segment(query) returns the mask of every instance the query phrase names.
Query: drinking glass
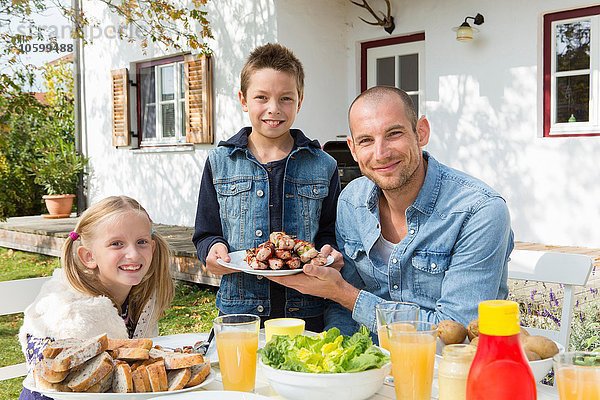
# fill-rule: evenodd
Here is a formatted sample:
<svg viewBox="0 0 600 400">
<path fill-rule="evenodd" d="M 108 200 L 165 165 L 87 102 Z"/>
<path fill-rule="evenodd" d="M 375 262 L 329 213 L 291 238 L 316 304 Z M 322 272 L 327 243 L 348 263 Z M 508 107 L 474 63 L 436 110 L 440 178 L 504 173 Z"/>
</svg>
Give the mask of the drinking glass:
<svg viewBox="0 0 600 400">
<path fill-rule="evenodd" d="M 394 379 L 396 398 L 404 400 L 417 400 L 430 399 L 432 386 L 436 346 L 437 328 L 433 323 L 418 321 L 406 321 L 404 322 L 387 324 L 386 329 L 388 334 L 392 365 L 392 375 L 399 378 Z"/>
<path fill-rule="evenodd" d="M 266 342 L 270 341 L 273 335 L 283 335 L 287 336 L 292 337 L 303 334 L 305 327 L 305 321 L 301 319 L 295 318 L 274 318 L 276 319 L 271 319 L 264 322 L 264 326 L 265 332 Z"/>
<path fill-rule="evenodd" d="M 376 316 L 379 345 L 390 352 L 390 348 L 386 328 L 387 324 L 409 321 L 418 321 L 420 307 L 417 304 L 409 302 L 385 301 L 376 305 Z"/>
<path fill-rule="evenodd" d="M 575 351 L 555 355 L 553 358 L 555 377 L 558 387 L 559 396 L 560 400 L 579 400 L 600 399 L 600 352 L 593 352 Z"/>
<path fill-rule="evenodd" d="M 248 392 L 254 391 L 255 386 L 258 340 L 260 325 L 260 317 L 249 314 L 231 314 L 220 316 L 214 319 L 213 324 L 221 374 L 224 389 L 228 390 Z"/>
</svg>

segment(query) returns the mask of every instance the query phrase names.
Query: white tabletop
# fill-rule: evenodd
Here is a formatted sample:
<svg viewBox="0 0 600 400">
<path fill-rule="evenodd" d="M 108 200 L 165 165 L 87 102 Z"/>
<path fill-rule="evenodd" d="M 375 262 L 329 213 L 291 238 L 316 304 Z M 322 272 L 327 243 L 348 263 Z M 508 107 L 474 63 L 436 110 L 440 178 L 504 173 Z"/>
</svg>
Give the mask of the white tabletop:
<svg viewBox="0 0 600 400">
<path fill-rule="evenodd" d="M 255 393 L 274 399 L 285 399 L 278 395 L 271 387 L 262 373 L 261 369 L 257 364 L 257 372 L 255 389 Z M 193 344 L 196 341 L 206 339 L 207 334 L 199 333 L 201 334 L 189 334 L 160 337 L 161 341 L 164 340 L 180 346 Z M 384 383 L 380 389 L 370 400 L 375 400 L 396 399 L 393 384 Z M 558 395 L 554 387 L 538 384 L 538 400 L 558 400 Z M 222 379 L 221 374 L 218 368 L 218 364 L 212 364 L 213 370 L 217 373 L 214 381 L 199 390 L 223 390 Z M 434 373 L 434 377 L 431 400 L 438 400 L 437 369 Z M 259 339 L 259 347 L 264 346 L 264 334 L 262 330 Z M 182 339 L 186 343 L 179 343 Z"/>
</svg>

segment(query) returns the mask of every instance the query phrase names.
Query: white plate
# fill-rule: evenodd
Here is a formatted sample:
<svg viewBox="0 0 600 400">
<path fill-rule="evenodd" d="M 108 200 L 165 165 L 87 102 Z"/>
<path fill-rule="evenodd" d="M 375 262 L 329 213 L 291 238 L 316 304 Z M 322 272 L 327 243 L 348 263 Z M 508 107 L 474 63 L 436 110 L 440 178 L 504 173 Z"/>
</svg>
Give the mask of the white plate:
<svg viewBox="0 0 600 400">
<path fill-rule="evenodd" d="M 232 391 L 213 391 L 210 390 L 206 391 L 202 391 L 191 393 L 186 393 L 177 395 L 157 397 L 156 400 L 166 400 L 170 399 L 183 400 L 255 400 L 268 399 L 268 397 L 252 393 Z"/>
<path fill-rule="evenodd" d="M 56 400 L 115 400 L 119 399 L 130 400 L 147 400 L 162 397 L 173 394 L 174 395 L 192 391 L 203 387 L 209 384 L 215 379 L 216 373 L 212 369 L 210 373 L 207 377 L 201 384 L 191 387 L 169 392 L 132 393 L 90 393 L 64 392 L 60 392 L 49 390 L 43 390 L 35 388 L 33 377 L 29 374 L 23 382 L 23 386 L 27 389 L 37 392 Z"/>
<path fill-rule="evenodd" d="M 246 253 L 245 249 L 235 252 L 229 253 L 231 260 L 230 262 L 225 262 L 221 259 L 217 259 L 217 263 L 223 266 L 250 274 L 254 275 L 269 276 L 283 276 L 296 274 L 302 272 L 302 268 L 294 269 L 287 269 L 273 270 L 269 269 L 263 270 L 257 270 L 250 267 L 245 261 Z M 326 266 L 333 264 L 334 259 L 330 254 L 327 258 Z"/>
</svg>

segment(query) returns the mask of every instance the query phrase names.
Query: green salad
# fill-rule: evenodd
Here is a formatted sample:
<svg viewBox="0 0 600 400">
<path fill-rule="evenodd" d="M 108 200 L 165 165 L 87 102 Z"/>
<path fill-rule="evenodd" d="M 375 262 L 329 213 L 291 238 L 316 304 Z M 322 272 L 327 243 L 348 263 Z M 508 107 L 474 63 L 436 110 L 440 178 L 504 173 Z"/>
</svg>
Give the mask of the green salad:
<svg viewBox="0 0 600 400">
<path fill-rule="evenodd" d="M 332 328 L 315 336 L 307 336 L 301 335 L 291 338 L 287 336 L 274 336 L 259 352 L 263 363 L 276 369 L 314 373 L 339 373 L 356 372 L 379 368 L 389 361 L 389 357 L 373 344 L 368 329 L 362 326 L 358 332 L 351 336 L 341 335 L 339 329 Z"/>
</svg>

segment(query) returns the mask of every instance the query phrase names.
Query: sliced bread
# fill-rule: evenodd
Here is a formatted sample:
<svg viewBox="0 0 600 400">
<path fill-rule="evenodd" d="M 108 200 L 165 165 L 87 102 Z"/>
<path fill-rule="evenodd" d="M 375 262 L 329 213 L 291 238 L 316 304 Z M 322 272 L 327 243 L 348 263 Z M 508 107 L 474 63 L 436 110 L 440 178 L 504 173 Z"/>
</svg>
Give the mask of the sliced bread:
<svg viewBox="0 0 600 400">
<path fill-rule="evenodd" d="M 153 344 L 152 340 L 147 338 L 131 339 L 114 339 L 108 338 L 108 345 L 107 350 L 114 350 L 120 348 L 142 348 L 147 350 L 151 349 Z"/>
<path fill-rule="evenodd" d="M 152 391 L 155 392 L 167 391 L 168 387 L 168 382 L 167 375 L 165 367 L 165 363 L 163 359 L 156 360 L 157 361 L 146 366 L 147 371 Z"/>
<path fill-rule="evenodd" d="M 152 358 L 158 358 L 160 357 L 164 358 L 164 365 L 167 370 L 186 368 L 190 367 L 194 365 L 201 364 L 205 361 L 202 355 L 198 353 L 183 353 L 161 350 L 154 348 L 150 350 L 149 355 Z"/>
<path fill-rule="evenodd" d="M 145 360 L 149 359 L 149 350 L 142 348 L 128 348 L 122 347 L 124 348 L 118 348 L 115 350 L 113 350 L 114 355 L 113 357 L 120 360 L 128 361 L 132 361 Z"/>
<path fill-rule="evenodd" d="M 41 373 L 43 366 L 42 362 L 38 362 L 34 367 L 33 372 L 33 376 L 35 384 L 35 387 L 44 390 L 51 390 L 65 392 L 69 392 L 72 390 L 66 386 L 63 382 L 55 383 L 49 382 L 43 378 Z"/>
<path fill-rule="evenodd" d="M 209 362 L 197 365 L 190 367 L 191 373 L 190 379 L 184 387 L 190 387 L 198 385 L 204 381 L 210 373 L 211 368 Z"/>
<path fill-rule="evenodd" d="M 65 382 L 72 391 L 79 392 L 87 391 L 92 386 L 99 382 L 108 374 L 112 372 L 113 368 L 113 361 L 109 354 L 105 352 L 103 352 L 73 370 L 66 379 Z"/>
<path fill-rule="evenodd" d="M 141 393 L 150 392 L 151 388 L 147 370 L 145 365 L 139 365 L 136 369 L 132 370 L 132 380 L 134 387 L 134 391 L 137 393 Z"/>
<path fill-rule="evenodd" d="M 66 339 L 61 339 L 55 340 L 49 343 L 42 351 L 43 357 L 49 359 L 54 358 L 64 350 L 64 349 L 76 346 L 82 344 L 83 340 L 79 339 L 68 338 Z"/>
<path fill-rule="evenodd" d="M 65 349 L 53 359 L 51 369 L 58 372 L 69 370 L 82 364 L 106 350 L 107 346 L 107 338 L 106 333 L 93 338 L 86 340 L 82 343 L 76 346 Z"/>
<path fill-rule="evenodd" d="M 168 387 L 168 391 L 173 391 L 183 389 L 188 382 L 191 376 L 191 372 L 190 368 L 185 368 L 176 370 L 171 370 L 167 373 Z"/>
<path fill-rule="evenodd" d="M 114 377 L 112 373 L 110 373 L 100 380 L 100 381 L 93 385 L 84 392 L 89 393 L 104 393 L 110 390 L 112 386 L 112 384 Z"/>
<path fill-rule="evenodd" d="M 129 364 L 125 363 L 117 363 L 113 372 L 112 391 L 116 393 L 130 393 L 134 391 L 134 387 L 131 368 Z"/>
<path fill-rule="evenodd" d="M 70 371 L 65 371 L 57 372 L 51 369 L 52 359 L 47 359 L 45 358 L 38 362 L 41 364 L 40 372 L 42 377 L 47 381 L 51 383 L 57 383 L 62 382 L 66 378 Z"/>
</svg>

